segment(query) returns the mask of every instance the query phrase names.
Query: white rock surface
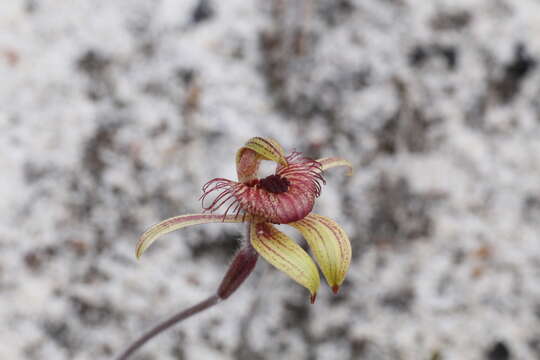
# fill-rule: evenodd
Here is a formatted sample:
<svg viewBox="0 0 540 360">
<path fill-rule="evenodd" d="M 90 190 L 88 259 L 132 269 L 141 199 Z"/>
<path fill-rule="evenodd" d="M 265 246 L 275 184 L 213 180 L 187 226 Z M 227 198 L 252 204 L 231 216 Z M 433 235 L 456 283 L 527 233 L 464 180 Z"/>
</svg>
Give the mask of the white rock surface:
<svg viewBox="0 0 540 360">
<path fill-rule="evenodd" d="M 0 359 L 109 359 L 153 323 L 213 293 L 243 232 L 240 225 L 218 224 L 183 230 L 157 242 L 138 262 L 134 257 L 135 241 L 146 227 L 166 217 L 199 210 L 200 186 L 213 177 L 235 178 L 234 153 L 251 136 L 269 136 L 312 157 L 336 155 L 351 159 L 357 171 L 350 180 L 338 172 L 330 174 L 316 210 L 341 222 L 351 237 L 354 257 L 348 278 L 338 297 L 322 286 L 316 305 L 309 305 L 307 292 L 261 260 L 254 275 L 229 301 L 178 326 L 148 344 L 133 359 L 533 359 L 540 359 L 540 180 L 540 2 L 533 0 L 426 1 L 422 0 L 214 1 L 97 1 L 9 0 L 0 2 L 0 324 Z"/>
</svg>

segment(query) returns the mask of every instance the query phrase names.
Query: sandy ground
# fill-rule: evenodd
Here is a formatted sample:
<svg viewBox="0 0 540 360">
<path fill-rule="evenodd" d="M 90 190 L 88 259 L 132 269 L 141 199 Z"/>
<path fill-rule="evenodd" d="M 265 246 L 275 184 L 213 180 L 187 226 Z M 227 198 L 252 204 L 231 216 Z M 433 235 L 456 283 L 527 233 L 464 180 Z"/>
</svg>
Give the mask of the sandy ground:
<svg viewBox="0 0 540 360">
<path fill-rule="evenodd" d="M 316 304 L 310 306 L 307 291 L 261 260 L 248 282 L 230 299 L 211 310 L 174 328 L 144 347 L 134 359 L 320 359 L 446 359 L 540 359 L 540 1 L 489 0 L 431 1 L 420 0 L 214 1 L 133 0 L 105 1 L 3 0 L 0 5 L 0 359 L 109 359 L 153 323 L 213 293 L 242 235 L 241 225 L 216 224 L 183 230 L 158 242 L 137 262 L 133 252 L 138 236 L 150 225 L 169 216 L 200 211 L 200 186 L 213 177 L 235 178 L 234 151 L 253 135 L 275 137 L 288 150 L 296 149 L 311 157 L 338 155 L 349 159 L 355 165 L 354 177 L 346 178 L 338 171 L 329 175 L 315 212 L 337 219 L 350 235 L 354 255 L 349 275 L 338 297 L 323 285 Z"/>
</svg>

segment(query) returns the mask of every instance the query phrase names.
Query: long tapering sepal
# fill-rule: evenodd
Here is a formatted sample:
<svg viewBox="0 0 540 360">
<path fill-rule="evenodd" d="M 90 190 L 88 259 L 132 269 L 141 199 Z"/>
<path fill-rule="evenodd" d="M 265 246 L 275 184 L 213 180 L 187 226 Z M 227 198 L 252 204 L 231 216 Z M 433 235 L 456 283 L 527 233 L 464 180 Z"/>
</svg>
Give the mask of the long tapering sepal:
<svg viewBox="0 0 540 360">
<path fill-rule="evenodd" d="M 301 232 L 308 243 L 330 287 L 336 293 L 344 280 L 350 264 L 351 258 L 351 249 L 350 242 L 346 233 L 336 222 L 326 217 L 311 213 L 303 219 L 289 224 Z"/>
<path fill-rule="evenodd" d="M 203 214 L 188 214 L 170 218 L 152 226 L 142 235 L 136 247 L 136 255 L 138 259 L 154 241 L 159 237 L 173 231 L 190 226 L 209 223 L 218 223 L 222 222 L 229 223 L 238 223 L 249 220 L 249 216 L 240 215 L 236 216 L 229 215 L 225 216 L 221 215 Z"/>
</svg>

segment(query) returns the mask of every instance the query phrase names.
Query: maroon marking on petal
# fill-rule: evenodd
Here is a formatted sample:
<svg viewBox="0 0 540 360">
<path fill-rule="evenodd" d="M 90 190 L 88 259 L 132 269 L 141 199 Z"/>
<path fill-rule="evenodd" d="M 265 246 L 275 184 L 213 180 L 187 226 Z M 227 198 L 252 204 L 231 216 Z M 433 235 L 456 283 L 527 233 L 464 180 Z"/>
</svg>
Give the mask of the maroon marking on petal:
<svg viewBox="0 0 540 360">
<path fill-rule="evenodd" d="M 305 270 L 300 267 L 295 263 L 291 261 L 286 257 L 285 257 L 278 251 L 273 247 L 268 244 L 274 242 L 279 243 L 283 247 L 287 247 L 287 246 L 280 237 L 275 237 L 277 230 L 270 224 L 262 222 L 255 225 L 256 236 L 260 241 L 261 246 L 262 246 L 277 257 L 278 257 L 289 265 L 290 268 L 293 268 L 304 277 L 307 278 Z"/>
<path fill-rule="evenodd" d="M 266 139 L 261 137 L 256 137 L 256 139 L 261 140 L 259 141 L 263 142 L 272 149 L 275 153 L 280 154 L 281 154 L 281 151 L 278 149 L 270 142 Z"/>
<path fill-rule="evenodd" d="M 332 290 L 334 294 L 337 294 L 340 288 L 340 286 L 338 285 L 334 285 L 333 287 L 332 285 Z"/>
<path fill-rule="evenodd" d="M 314 304 L 316 300 L 317 294 L 318 293 L 313 293 L 315 294 L 311 295 L 310 300 L 311 304 Z"/>
<path fill-rule="evenodd" d="M 333 234 L 336 239 L 341 238 L 341 234 L 339 230 L 335 228 L 337 227 L 333 224 L 330 222 L 325 218 L 321 216 L 317 216 L 317 220 L 321 223 L 323 223 Z M 338 241 L 339 249 L 341 255 L 343 256 L 347 253 L 343 247 L 343 245 L 342 241 Z M 343 261 L 344 260 L 347 258 L 343 257 Z M 340 268 L 342 268 L 342 265 L 340 265 Z M 341 264 L 343 264 L 342 260 Z"/>
<path fill-rule="evenodd" d="M 305 218 L 301 220 L 302 226 L 303 225 L 308 228 L 313 232 L 316 234 L 319 239 L 323 239 L 322 244 L 327 255 L 329 251 L 329 250 L 327 241 L 324 241 L 324 237 L 320 232 L 318 227 L 316 226 L 317 222 L 314 218 L 310 216 L 311 217 L 305 217 Z M 332 269 L 332 272 L 336 273 L 338 271 L 336 263 L 331 265 Z M 338 289 L 339 291 L 339 285 L 334 285 L 335 286 L 331 288 L 336 294 Z M 333 289 L 337 286 L 336 290 Z"/>
<path fill-rule="evenodd" d="M 266 223 L 262 222 L 255 225 L 256 231 L 257 236 L 260 237 L 271 238 L 272 236 L 272 228 Z"/>
</svg>

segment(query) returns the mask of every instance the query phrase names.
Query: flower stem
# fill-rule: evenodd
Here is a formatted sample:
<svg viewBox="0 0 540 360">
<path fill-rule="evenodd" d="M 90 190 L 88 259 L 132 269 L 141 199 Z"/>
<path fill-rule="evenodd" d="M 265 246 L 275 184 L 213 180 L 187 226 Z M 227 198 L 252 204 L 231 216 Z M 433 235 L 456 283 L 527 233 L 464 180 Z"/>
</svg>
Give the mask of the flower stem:
<svg viewBox="0 0 540 360">
<path fill-rule="evenodd" d="M 134 342 L 120 355 L 115 360 L 125 360 L 148 341 L 170 327 L 188 318 L 213 306 L 220 302 L 220 297 L 216 294 L 193 306 L 178 313 L 159 324 L 144 334 Z"/>
</svg>

